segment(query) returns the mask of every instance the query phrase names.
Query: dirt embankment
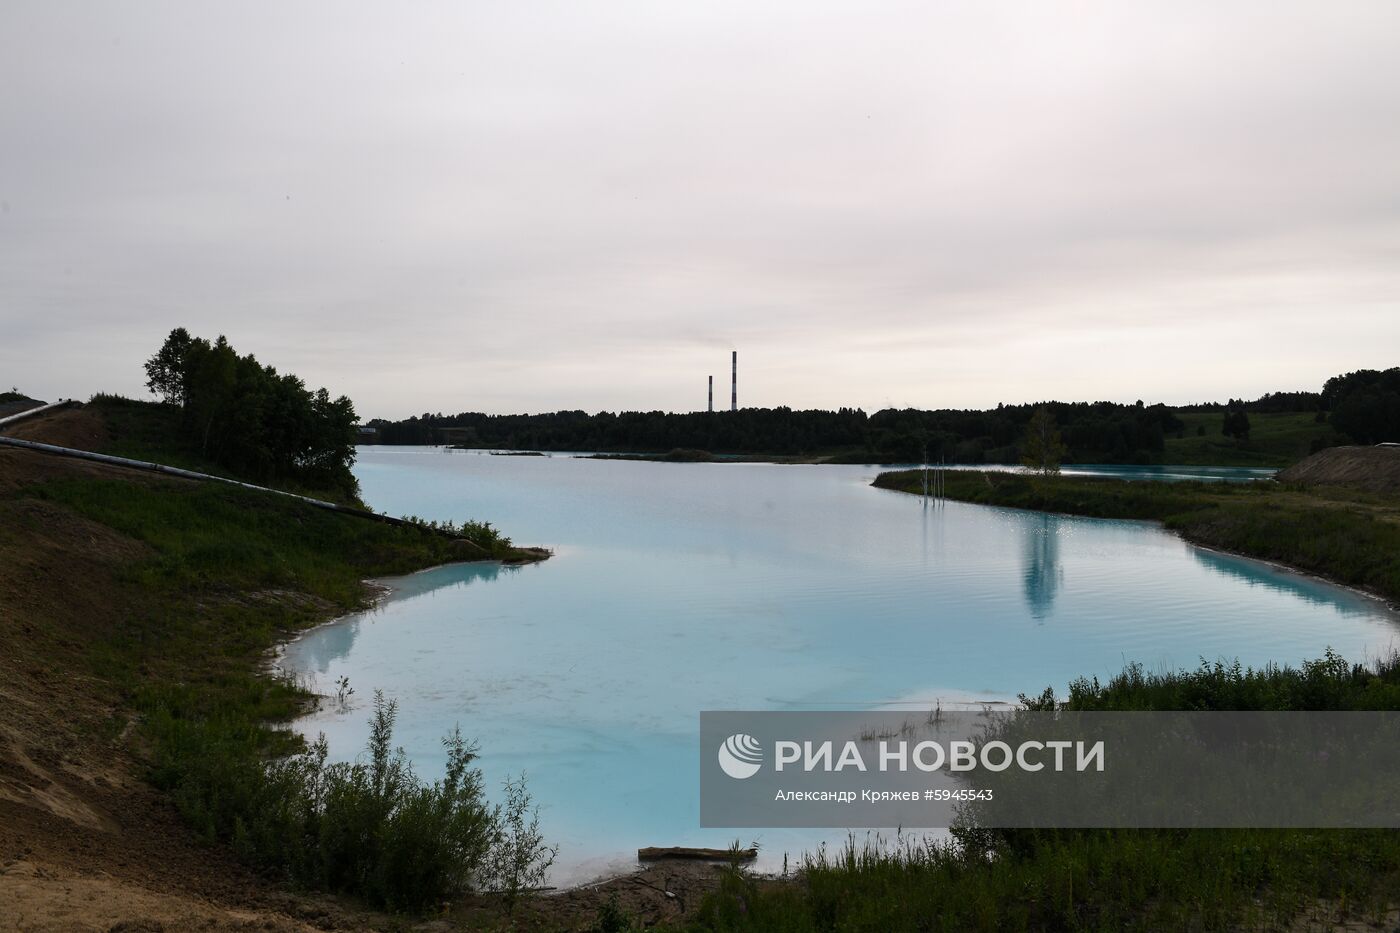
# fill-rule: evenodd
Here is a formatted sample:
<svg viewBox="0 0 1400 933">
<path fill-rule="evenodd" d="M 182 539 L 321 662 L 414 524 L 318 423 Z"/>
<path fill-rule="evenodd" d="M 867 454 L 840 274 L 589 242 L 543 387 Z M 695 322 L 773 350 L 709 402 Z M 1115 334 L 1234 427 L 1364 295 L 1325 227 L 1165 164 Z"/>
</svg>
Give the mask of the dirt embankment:
<svg viewBox="0 0 1400 933">
<path fill-rule="evenodd" d="M 62 409 L 34 416 L 29 420 L 24 420 L 3 429 L 4 435 L 26 440 L 87 450 L 99 450 L 110 438 L 102 416 L 91 409 L 78 407 Z"/>
<path fill-rule="evenodd" d="M 1323 449 L 1278 474 L 1277 480 L 1286 484 L 1347 486 L 1379 493 L 1400 493 L 1400 447 L 1370 447 L 1348 446 Z"/>
<path fill-rule="evenodd" d="M 144 782 L 138 735 L 118 686 L 108 680 L 89 647 L 118 629 L 143 604 L 122 569 L 147 554 L 145 546 L 51 502 L 23 494 L 27 486 L 56 479 L 119 478 L 141 484 L 182 482 L 100 465 L 0 447 L 0 710 L 0 924 L 0 930 L 304 930 L 372 927 L 374 921 L 327 900 L 295 896 L 261 880 L 220 851 L 200 845 L 177 816 L 170 802 Z M 100 442 L 103 426 L 96 414 L 69 411 L 14 427 L 13 434 L 49 443 L 82 446 Z"/>
<path fill-rule="evenodd" d="M 147 546 L 46 499 L 27 494 L 27 487 L 54 480 L 117 479 L 143 485 L 179 485 L 188 481 L 95 463 L 0 447 L 0 812 L 0 931 L 368 930 L 517 929 L 586 929 L 611 899 L 647 924 L 694 907 L 717 880 L 713 866 L 658 863 L 641 872 L 600 885 L 527 901 L 507 918 L 489 897 L 458 904 L 446 919 L 387 918 L 347 900 L 296 892 L 247 869 L 222 848 L 202 845 L 179 818 L 170 800 L 146 783 L 141 733 L 121 691 L 91 649 L 147 609 L 148 602 L 125 569 L 150 554 Z M 18 424 L 7 433 L 47 443 L 91 449 L 107 441 L 106 425 L 98 412 L 77 408 Z"/>
</svg>

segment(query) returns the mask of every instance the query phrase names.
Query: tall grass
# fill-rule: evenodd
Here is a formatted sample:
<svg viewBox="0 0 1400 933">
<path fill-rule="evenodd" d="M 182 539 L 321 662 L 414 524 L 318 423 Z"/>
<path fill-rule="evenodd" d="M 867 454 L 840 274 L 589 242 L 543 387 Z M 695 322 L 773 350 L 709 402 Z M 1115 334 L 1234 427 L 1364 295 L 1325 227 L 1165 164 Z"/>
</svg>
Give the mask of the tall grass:
<svg viewBox="0 0 1400 933">
<path fill-rule="evenodd" d="M 1070 684 L 1067 698 L 1057 704 L 1050 689 L 1036 698 L 1021 697 L 1028 708 L 1099 711 L 1176 710 L 1185 711 L 1400 710 L 1400 657 L 1393 654 L 1368 664 L 1350 663 L 1329 647 L 1321 658 L 1304 661 L 1300 667 L 1269 665 L 1258 669 L 1203 659 L 1195 670 L 1164 674 L 1147 673 L 1141 665 L 1130 665 L 1106 683 L 1081 677 Z"/>
<path fill-rule="evenodd" d="M 254 732 L 223 723 L 182 719 L 163 707 L 156 710 L 149 725 L 158 751 L 154 777 L 157 785 L 171 792 L 185 818 L 209 841 L 226 840 L 244 859 L 304 887 L 354 894 L 377 907 L 419 913 L 474 888 L 502 889 L 512 896 L 543 878 L 555 851 L 542 843 L 531 799 L 522 782 L 509 782 L 504 806 L 488 806 L 481 771 L 473 766 L 478 751 L 456 729 L 442 740 L 448 759 L 443 778 L 431 784 L 424 783 L 392 740 L 397 705 L 376 692 L 370 735 L 364 755 L 355 762 L 328 763 L 329 749 L 324 736 L 306 750 L 267 761 Z M 521 830 L 534 828 L 533 844 L 521 845 Z"/>
<path fill-rule="evenodd" d="M 837 852 L 821 851 L 806 859 L 793 883 L 773 883 L 731 869 L 686 928 L 712 931 L 1141 930 L 1222 930 L 1287 928 L 1299 914 L 1323 905 L 1336 916 L 1364 921 L 1379 920 L 1400 897 L 1400 834 L 1392 830 L 963 830 L 950 842 L 912 836 L 852 838 Z M 1131 666 L 1107 683 L 1078 680 L 1063 701 L 1050 691 L 1025 701 L 1031 708 L 1086 710 L 1400 709 L 1400 662 L 1393 657 L 1367 666 L 1350 664 L 1332 651 L 1299 667 L 1242 668 L 1238 665 L 1204 663 L 1196 670 L 1155 675 Z"/>
</svg>

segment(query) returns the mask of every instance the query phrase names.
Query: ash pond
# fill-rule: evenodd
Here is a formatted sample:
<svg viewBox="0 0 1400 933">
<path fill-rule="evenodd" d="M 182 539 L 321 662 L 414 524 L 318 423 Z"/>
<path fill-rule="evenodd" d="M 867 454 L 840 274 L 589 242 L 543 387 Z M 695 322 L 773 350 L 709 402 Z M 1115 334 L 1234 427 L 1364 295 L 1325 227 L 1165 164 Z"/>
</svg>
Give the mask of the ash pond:
<svg viewBox="0 0 1400 933">
<path fill-rule="evenodd" d="M 501 779 L 525 773 L 548 839 L 560 847 L 551 883 L 578 883 L 633 866 L 638 847 L 760 845 L 760 869 L 846 836 L 828 830 L 706 831 L 698 828 L 698 713 L 709 709 L 928 709 L 1065 688 L 1078 675 L 1110 677 L 1130 662 L 1163 671 L 1221 659 L 1257 666 L 1319 657 L 1329 646 L 1356 662 L 1390 652 L 1397 642 L 1397 618 L 1385 605 L 1360 594 L 1264 564 L 1193 547 L 1153 524 L 1068 517 L 955 503 L 925 506 L 918 497 L 869 487 L 877 468 L 856 466 L 605 461 L 563 457 L 498 457 L 440 448 L 362 448 L 356 470 L 365 500 L 388 514 L 491 521 L 519 543 L 552 547 L 556 556 L 536 565 L 459 564 L 385 581 L 393 591 L 376 609 L 315 629 L 286 646 L 282 662 L 329 695 L 343 676 L 356 692 L 294 724 L 305 735 L 327 734 L 333 758 L 354 758 L 368 738 L 369 699 L 376 688 L 400 704 L 395 738 L 428 781 L 443 773 L 442 737 L 456 726 L 478 743 L 489 792 L 499 799 Z"/>
</svg>

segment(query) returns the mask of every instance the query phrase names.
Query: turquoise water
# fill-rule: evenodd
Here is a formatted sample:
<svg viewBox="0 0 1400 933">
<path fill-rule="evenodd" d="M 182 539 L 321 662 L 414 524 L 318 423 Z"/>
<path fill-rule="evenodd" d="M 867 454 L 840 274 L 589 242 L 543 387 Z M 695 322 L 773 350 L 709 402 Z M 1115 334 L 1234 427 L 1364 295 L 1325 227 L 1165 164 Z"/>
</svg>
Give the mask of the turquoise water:
<svg viewBox="0 0 1400 933">
<path fill-rule="evenodd" d="M 1192 481 L 1209 482 L 1247 482 L 1270 479 L 1278 471 L 1270 468 L 1173 465 L 1069 464 L 1061 468 L 1061 474 L 1072 476 L 1098 477 L 1131 480 L 1150 480 L 1170 482 Z M 1022 466 L 999 464 L 945 464 L 945 469 L 1028 473 L 1032 471 Z M 868 469 L 888 470 L 921 468 L 922 464 L 911 463 L 894 465 L 867 465 Z"/>
<path fill-rule="evenodd" d="M 1114 478 L 1131 480 L 1227 482 L 1247 482 L 1271 478 L 1278 471 L 1270 468 L 1164 465 L 1068 464 L 1061 469 L 1062 474 L 1069 475 Z M 954 469 L 992 470 L 1013 470 L 1019 472 L 1026 472 L 1024 468 L 992 465 L 951 466 Z"/>
<path fill-rule="evenodd" d="M 441 736 L 455 725 L 480 742 L 488 782 L 525 770 L 547 835 L 561 846 L 554 883 L 573 883 L 628 865 L 639 845 L 728 845 L 734 833 L 698 830 L 697 714 L 701 709 L 930 708 L 936 702 L 1009 699 L 1085 675 L 1107 677 L 1134 661 L 1153 669 L 1194 667 L 1201 657 L 1257 664 L 1317 657 L 1329 645 L 1355 660 L 1389 651 L 1397 641 L 1397 618 L 1375 600 L 1263 564 L 1197 549 L 1150 524 L 1064 517 L 951 503 L 926 508 L 917 497 L 870 488 L 874 467 L 751 464 L 679 464 L 486 455 L 430 448 L 362 448 L 357 471 L 365 500 L 381 511 L 443 519 L 488 518 L 520 543 L 554 547 L 555 558 L 533 566 L 456 565 L 398 579 L 394 596 L 377 610 L 315 630 L 287 647 L 286 666 L 309 674 L 324 694 L 344 675 L 356 690 L 351 710 L 327 708 L 299 724 L 309 735 L 324 730 L 336 755 L 352 757 L 365 743 L 369 696 L 378 687 L 401 704 L 398 739 L 427 778 L 441 773 Z M 744 832 L 745 844 L 756 836 L 769 867 L 831 835 L 829 831 Z"/>
<path fill-rule="evenodd" d="M 1279 471 L 1273 468 L 1176 465 L 1066 464 L 1060 469 L 1064 475 L 1111 478 L 1133 480 L 1224 482 L 1247 482 L 1269 479 Z M 973 470 L 1026 473 L 1031 471 L 1022 466 L 1003 464 L 943 464 L 944 468 L 952 470 Z M 861 469 L 878 470 L 913 469 L 923 467 L 921 463 L 898 464 L 865 464 Z M 551 457 L 590 457 L 595 455 L 584 452 L 554 452 L 543 455 Z M 742 455 L 718 455 L 717 461 L 733 460 Z M 490 453 L 485 449 L 475 452 Z"/>
</svg>

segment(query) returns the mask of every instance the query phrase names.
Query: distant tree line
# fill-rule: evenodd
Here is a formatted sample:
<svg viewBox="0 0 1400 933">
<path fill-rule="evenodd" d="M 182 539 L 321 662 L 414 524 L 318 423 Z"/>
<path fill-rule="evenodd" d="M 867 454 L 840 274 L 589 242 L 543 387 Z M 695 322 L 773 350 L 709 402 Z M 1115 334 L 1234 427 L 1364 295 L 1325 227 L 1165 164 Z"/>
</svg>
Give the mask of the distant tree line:
<svg viewBox="0 0 1400 933">
<path fill-rule="evenodd" d="M 1171 409 L 1161 404 L 1094 402 L 1003 405 L 987 410 L 888 409 L 869 414 L 860 409 L 796 410 L 787 407 L 689 413 L 564 411 L 534 415 L 491 415 L 475 412 L 423 414 L 399 421 L 373 420 L 382 444 L 450 444 L 497 449 L 653 453 L 684 449 L 736 454 L 803 455 L 845 452 L 852 458 L 916 463 L 925 457 L 960 463 L 1018 463 L 1027 455 L 1022 449 L 1037 413 L 1044 409 L 1059 435 L 1065 462 L 1147 463 L 1161 460 L 1167 437 L 1182 435 L 1185 426 L 1176 411 L 1221 412 L 1220 433 L 1242 442 L 1250 438 L 1250 414 L 1314 412 L 1356 443 L 1372 443 L 1400 436 L 1400 369 L 1352 373 L 1329 380 L 1322 392 L 1276 392 L 1251 401 L 1238 399 Z"/>
<path fill-rule="evenodd" d="M 1320 392 L 1300 391 L 1266 393 L 1256 400 L 1232 399 L 1225 403 L 1213 402 L 1177 406 L 1175 410 L 1186 412 L 1216 412 L 1238 407 L 1247 413 L 1257 413 L 1312 412 L 1320 410 L 1322 406 L 1322 396 Z"/>
<path fill-rule="evenodd" d="M 732 412 L 669 413 L 657 411 L 589 414 L 578 410 L 536 415 L 425 414 L 400 421 L 373 421 L 384 444 L 424 444 L 451 443 L 488 448 L 625 452 L 662 452 L 684 447 L 721 453 L 796 455 L 846 451 L 854 457 L 916 462 L 925 456 L 955 462 L 1017 462 L 1029 422 L 1038 408 L 1046 408 L 1059 426 L 1071 461 L 1148 462 L 1163 450 L 1165 435 L 1182 430 L 1182 423 L 1163 406 L 1052 402 L 1041 405 L 1000 406 L 992 411 L 889 409 L 870 415 L 859 409 L 843 408 L 836 411 L 750 408 Z"/>
<path fill-rule="evenodd" d="M 320 488 L 329 488 L 350 495 L 357 489 L 351 469 L 355 455 L 356 413 L 348 397 L 331 398 L 326 389 L 308 390 L 300 378 L 259 363 L 252 355 L 239 356 L 223 335 L 212 341 L 191 336 L 185 328 L 176 328 L 145 365 L 148 388 L 168 403 L 180 407 L 182 429 L 187 443 L 204 457 L 248 477 L 264 482 L 289 480 Z"/>
<path fill-rule="evenodd" d="M 867 415 L 858 409 L 796 411 L 783 408 L 708 413 L 627 412 L 590 414 L 578 410 L 536 415 L 490 415 L 468 412 L 455 415 L 427 414 L 396 422 L 372 421 L 385 444 L 428 444 L 449 442 L 510 449 L 579 450 L 618 452 L 662 452 L 682 447 L 722 452 L 757 452 L 787 454 L 861 446 L 866 434 Z"/>
</svg>

